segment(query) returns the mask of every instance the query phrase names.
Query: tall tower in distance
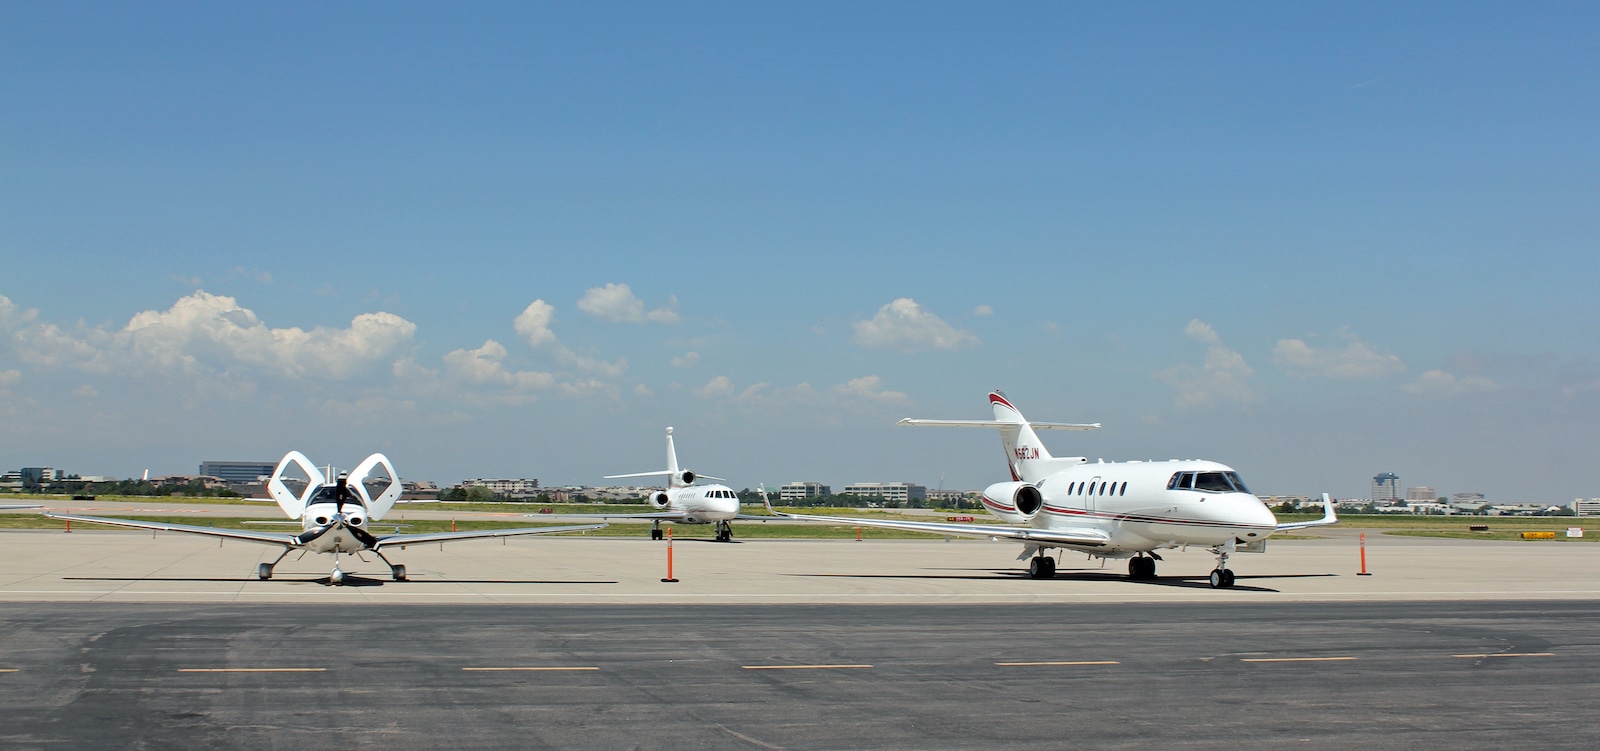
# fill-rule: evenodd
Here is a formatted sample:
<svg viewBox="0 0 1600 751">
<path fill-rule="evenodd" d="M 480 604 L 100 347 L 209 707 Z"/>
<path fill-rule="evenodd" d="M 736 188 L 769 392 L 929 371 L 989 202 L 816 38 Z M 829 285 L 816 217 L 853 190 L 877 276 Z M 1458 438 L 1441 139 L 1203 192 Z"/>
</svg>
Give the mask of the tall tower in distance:
<svg viewBox="0 0 1600 751">
<path fill-rule="evenodd" d="M 1390 503 L 1402 500 L 1404 496 L 1399 485 L 1399 476 L 1393 473 L 1383 473 L 1373 477 L 1372 484 L 1371 499 L 1373 503 L 1378 504 Z"/>
</svg>

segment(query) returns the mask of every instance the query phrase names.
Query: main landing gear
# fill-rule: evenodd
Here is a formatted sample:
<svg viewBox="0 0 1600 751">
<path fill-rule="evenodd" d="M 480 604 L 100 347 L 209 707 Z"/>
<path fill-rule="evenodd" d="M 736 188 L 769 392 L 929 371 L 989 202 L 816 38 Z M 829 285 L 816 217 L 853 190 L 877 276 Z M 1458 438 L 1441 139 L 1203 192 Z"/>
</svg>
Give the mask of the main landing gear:
<svg viewBox="0 0 1600 751">
<path fill-rule="evenodd" d="M 1152 555 L 1148 557 L 1140 555 L 1129 559 L 1129 579 L 1137 581 L 1156 579 L 1156 565 L 1157 559 Z"/>
<path fill-rule="evenodd" d="M 664 535 L 660 525 L 660 521 L 655 521 L 652 525 L 650 532 L 651 540 L 662 540 Z"/>
<path fill-rule="evenodd" d="M 1209 574 L 1209 583 L 1212 588 L 1229 588 L 1234 586 L 1235 576 L 1233 572 L 1227 568 L 1227 560 L 1229 556 L 1235 549 L 1235 541 L 1230 540 L 1226 545 L 1218 546 L 1211 549 L 1217 555 L 1217 567 Z"/>
<path fill-rule="evenodd" d="M 1029 577 L 1035 579 L 1048 579 L 1053 578 L 1056 572 L 1056 563 L 1054 559 L 1048 556 L 1042 555 L 1037 555 L 1030 560 L 1029 567 Z"/>
<path fill-rule="evenodd" d="M 271 563 L 262 563 L 258 564 L 257 573 L 258 579 L 265 581 L 270 579 L 276 564 L 280 562 L 291 552 L 292 548 L 286 548 L 280 556 Z"/>
</svg>

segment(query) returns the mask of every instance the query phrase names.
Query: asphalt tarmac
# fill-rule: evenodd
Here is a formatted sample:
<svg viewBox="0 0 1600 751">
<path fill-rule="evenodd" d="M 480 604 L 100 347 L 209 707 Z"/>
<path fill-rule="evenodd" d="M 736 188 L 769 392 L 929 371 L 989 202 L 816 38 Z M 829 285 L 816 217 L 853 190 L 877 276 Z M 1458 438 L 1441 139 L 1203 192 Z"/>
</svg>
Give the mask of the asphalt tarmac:
<svg viewBox="0 0 1600 751">
<path fill-rule="evenodd" d="M 1600 737 L 1600 604 L 1593 602 L 1478 602 L 915 605 L 240 605 L 61 603 L 8 604 L 0 621 L 0 719 L 0 745 L 6 748 L 457 749 L 972 749 L 1593 748 Z"/>
</svg>

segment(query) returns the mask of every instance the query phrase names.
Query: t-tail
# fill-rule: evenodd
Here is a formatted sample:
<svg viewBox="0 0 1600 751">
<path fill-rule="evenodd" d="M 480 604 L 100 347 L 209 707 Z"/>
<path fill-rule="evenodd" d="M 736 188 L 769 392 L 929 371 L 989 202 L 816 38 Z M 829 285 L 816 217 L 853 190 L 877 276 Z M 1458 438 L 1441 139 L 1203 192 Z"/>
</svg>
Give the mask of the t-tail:
<svg viewBox="0 0 1600 751">
<path fill-rule="evenodd" d="M 680 469 L 676 456 L 673 438 L 673 427 L 666 427 L 666 441 L 668 468 L 660 471 L 611 475 L 605 476 L 606 479 L 613 479 L 662 476 L 667 476 L 667 488 L 674 489 L 692 485 L 697 478 L 716 480 L 723 479 L 709 476 L 698 475 L 694 472 Z"/>
<path fill-rule="evenodd" d="M 1086 424 L 1029 422 L 1001 391 L 994 391 L 987 395 L 994 414 L 994 420 L 935 420 L 907 418 L 900 421 L 902 425 L 957 427 L 984 427 L 998 429 L 1007 458 L 1008 467 L 1014 481 L 1033 483 L 1065 468 L 1085 463 L 1085 457 L 1053 457 L 1045 447 L 1035 431 L 1041 429 L 1086 430 L 1101 428 L 1100 423 Z"/>
</svg>

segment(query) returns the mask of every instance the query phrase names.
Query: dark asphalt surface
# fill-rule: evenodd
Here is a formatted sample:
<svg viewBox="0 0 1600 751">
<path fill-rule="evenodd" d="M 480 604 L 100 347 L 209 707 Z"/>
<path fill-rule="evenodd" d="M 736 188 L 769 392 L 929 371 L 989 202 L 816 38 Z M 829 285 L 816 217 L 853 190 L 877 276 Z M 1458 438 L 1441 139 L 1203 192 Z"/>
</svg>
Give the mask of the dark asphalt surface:
<svg viewBox="0 0 1600 751">
<path fill-rule="evenodd" d="M 912 606 L 235 606 L 68 604 L 8 604 L 0 621 L 0 670 L 0 709 L 0 748 L 463 749 L 517 748 L 674 749 L 962 749 L 1597 748 L 1600 740 L 1600 602 L 1481 603 Z M 819 664 L 872 667 L 751 670 L 745 667 Z M 1004 666 L 1004 662 L 1114 662 L 1118 664 Z M 467 670 L 463 668 L 599 668 L 593 671 Z M 184 672 L 287 668 L 322 672 Z"/>
</svg>

